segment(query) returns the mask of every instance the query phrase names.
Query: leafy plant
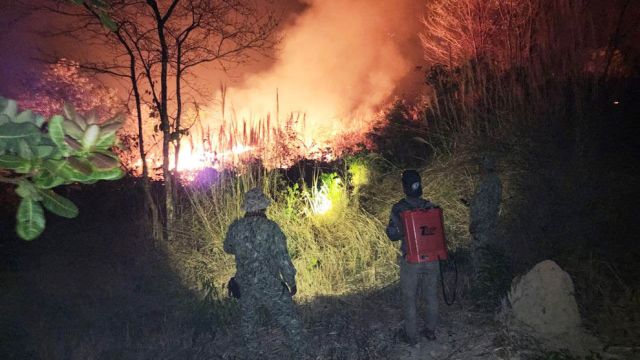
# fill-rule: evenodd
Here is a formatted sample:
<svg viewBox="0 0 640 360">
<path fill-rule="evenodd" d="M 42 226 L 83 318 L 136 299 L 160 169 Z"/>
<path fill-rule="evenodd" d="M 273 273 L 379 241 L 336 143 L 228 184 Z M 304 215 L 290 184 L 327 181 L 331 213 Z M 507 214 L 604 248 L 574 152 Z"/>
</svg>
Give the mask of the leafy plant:
<svg viewBox="0 0 640 360">
<path fill-rule="evenodd" d="M 54 192 L 52 188 L 77 182 L 89 184 L 102 180 L 113 180 L 121 178 L 124 174 L 120 167 L 119 159 L 111 150 L 116 141 L 116 132 L 123 123 L 120 115 L 101 123 L 93 112 L 84 116 L 77 114 L 72 105 L 64 105 L 64 115 L 55 115 L 47 121 L 44 117 L 29 110 L 18 111 L 17 101 L 0 98 L 0 181 L 17 185 L 15 191 L 22 199 L 17 210 L 17 233 L 23 240 L 33 240 L 41 234 L 45 227 L 45 221 L 43 207 L 53 213 L 63 217 L 72 218 L 78 216 L 78 208 L 69 200 Z"/>
</svg>

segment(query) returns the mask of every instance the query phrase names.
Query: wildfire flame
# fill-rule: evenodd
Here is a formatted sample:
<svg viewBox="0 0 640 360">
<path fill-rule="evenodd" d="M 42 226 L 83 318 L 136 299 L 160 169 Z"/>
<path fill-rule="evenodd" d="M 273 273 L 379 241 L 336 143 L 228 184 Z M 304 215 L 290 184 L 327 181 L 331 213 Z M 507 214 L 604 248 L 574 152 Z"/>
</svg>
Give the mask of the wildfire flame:
<svg viewBox="0 0 640 360">
<path fill-rule="evenodd" d="M 393 94 L 396 84 L 412 69 L 401 49 L 401 44 L 417 36 L 406 24 L 408 18 L 415 18 L 410 0 L 388 1 L 353 0 L 309 0 L 306 7 L 283 31 L 285 36 L 275 57 L 277 61 L 267 70 L 256 74 L 246 75 L 240 85 L 222 90 L 214 96 L 218 105 L 212 105 L 191 116 L 198 119 L 181 143 L 178 171 L 193 171 L 208 167 L 221 167 L 251 157 L 260 158 L 267 166 L 288 166 L 292 160 L 300 157 L 317 158 L 334 156 L 346 147 L 363 141 L 381 107 Z"/>
</svg>

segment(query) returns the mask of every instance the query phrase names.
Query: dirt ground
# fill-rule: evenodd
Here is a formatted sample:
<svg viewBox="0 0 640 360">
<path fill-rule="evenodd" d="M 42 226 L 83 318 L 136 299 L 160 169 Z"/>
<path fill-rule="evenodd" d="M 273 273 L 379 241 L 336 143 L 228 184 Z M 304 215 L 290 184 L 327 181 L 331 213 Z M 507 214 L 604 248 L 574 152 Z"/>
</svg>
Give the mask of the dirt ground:
<svg viewBox="0 0 640 360">
<path fill-rule="evenodd" d="M 319 298 L 310 303 L 300 305 L 300 311 L 304 314 L 305 328 L 309 345 L 309 359 L 396 359 L 400 360 L 419 359 L 501 359 L 501 349 L 494 344 L 500 331 L 492 314 L 473 311 L 459 303 L 449 306 L 442 304 L 440 322 L 436 333 L 437 338 L 434 342 L 422 337 L 417 345 L 410 346 L 402 342 L 399 335 L 402 327 L 399 290 L 396 283 L 388 288 L 377 292 L 337 298 Z M 237 327 L 233 326 L 229 333 L 212 340 L 204 351 L 220 359 L 243 359 L 242 345 L 238 341 L 239 335 Z M 264 359 L 289 359 L 283 334 L 274 328 L 261 329 L 260 341 L 264 346 Z"/>
</svg>

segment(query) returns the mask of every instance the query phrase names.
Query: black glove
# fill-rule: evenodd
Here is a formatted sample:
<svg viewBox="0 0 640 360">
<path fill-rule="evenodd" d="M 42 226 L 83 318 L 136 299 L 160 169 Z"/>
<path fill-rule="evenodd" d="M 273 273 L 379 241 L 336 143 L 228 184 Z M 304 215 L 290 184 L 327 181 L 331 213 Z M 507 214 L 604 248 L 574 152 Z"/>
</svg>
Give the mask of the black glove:
<svg viewBox="0 0 640 360">
<path fill-rule="evenodd" d="M 231 297 L 235 297 L 233 298 L 239 299 L 241 295 L 240 292 L 240 287 L 236 280 L 235 281 L 235 277 L 231 277 L 227 284 L 228 294 Z"/>
<path fill-rule="evenodd" d="M 297 286 L 294 284 L 290 289 L 290 295 L 293 297 L 297 292 Z"/>
</svg>

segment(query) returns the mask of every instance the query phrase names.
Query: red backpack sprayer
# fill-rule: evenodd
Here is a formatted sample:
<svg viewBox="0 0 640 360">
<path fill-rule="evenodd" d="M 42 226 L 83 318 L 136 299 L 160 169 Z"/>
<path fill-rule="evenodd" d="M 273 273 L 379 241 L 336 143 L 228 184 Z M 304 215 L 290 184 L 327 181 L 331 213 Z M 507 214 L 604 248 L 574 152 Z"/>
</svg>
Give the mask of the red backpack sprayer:
<svg viewBox="0 0 640 360">
<path fill-rule="evenodd" d="M 437 207 L 432 208 L 407 210 L 400 213 L 405 237 L 407 254 L 405 259 L 410 263 L 417 263 L 439 261 L 440 269 L 440 274 L 443 297 L 447 305 L 451 305 L 455 302 L 457 281 L 457 267 L 455 263 L 448 254 L 447 250 L 442 208 Z M 447 262 L 447 268 L 453 268 L 454 274 L 453 294 L 450 300 L 447 294 L 447 286 L 445 286 L 443 262 Z"/>
</svg>

